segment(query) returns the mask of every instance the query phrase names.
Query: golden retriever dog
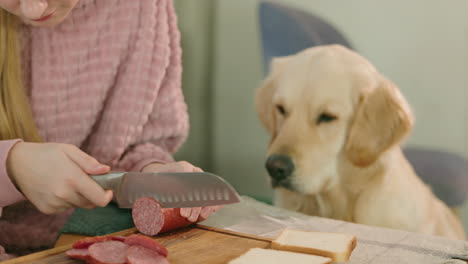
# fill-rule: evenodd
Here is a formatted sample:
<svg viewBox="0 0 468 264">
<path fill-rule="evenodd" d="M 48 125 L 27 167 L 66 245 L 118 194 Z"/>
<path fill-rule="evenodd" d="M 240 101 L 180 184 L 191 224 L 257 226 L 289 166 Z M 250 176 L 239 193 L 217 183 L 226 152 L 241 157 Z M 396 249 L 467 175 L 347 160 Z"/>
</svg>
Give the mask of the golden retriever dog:
<svg viewBox="0 0 468 264">
<path fill-rule="evenodd" d="M 356 53 L 340 45 L 330 45 L 310 48 L 291 56 L 274 58 L 270 74 L 256 92 L 256 109 L 261 121 L 271 136 L 266 165 L 275 193 L 274 205 L 308 214 L 364 224 L 412 231 L 464 240 L 465 235 L 460 221 L 447 206 L 435 196 L 416 174 L 402 152 L 400 145 L 412 128 L 413 118 L 409 105 L 396 86 L 376 70 L 371 63 Z"/>
</svg>

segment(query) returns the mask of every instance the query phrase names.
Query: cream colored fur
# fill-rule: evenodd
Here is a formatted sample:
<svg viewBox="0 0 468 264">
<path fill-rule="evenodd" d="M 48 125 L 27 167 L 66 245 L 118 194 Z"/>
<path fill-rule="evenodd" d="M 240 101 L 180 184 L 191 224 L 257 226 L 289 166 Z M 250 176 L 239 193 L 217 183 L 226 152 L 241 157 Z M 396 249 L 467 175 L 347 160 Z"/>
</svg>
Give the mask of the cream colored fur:
<svg viewBox="0 0 468 264">
<path fill-rule="evenodd" d="M 309 214 L 366 224 L 412 231 L 464 240 L 465 236 L 459 220 L 445 204 L 435 197 L 430 189 L 420 179 L 402 153 L 400 145 L 412 128 L 413 118 L 410 107 L 396 86 L 379 73 L 367 60 L 350 50 L 338 45 L 312 47 L 293 56 L 277 58 L 273 61 L 271 73 L 257 91 L 256 104 L 259 117 L 271 136 L 268 155 L 277 154 L 290 156 L 296 168 L 290 178 L 292 188 L 275 188 L 275 205 Z M 323 114 L 336 117 L 336 120 L 318 123 L 318 117 Z M 278 109 L 283 107 L 285 115 Z"/>
</svg>

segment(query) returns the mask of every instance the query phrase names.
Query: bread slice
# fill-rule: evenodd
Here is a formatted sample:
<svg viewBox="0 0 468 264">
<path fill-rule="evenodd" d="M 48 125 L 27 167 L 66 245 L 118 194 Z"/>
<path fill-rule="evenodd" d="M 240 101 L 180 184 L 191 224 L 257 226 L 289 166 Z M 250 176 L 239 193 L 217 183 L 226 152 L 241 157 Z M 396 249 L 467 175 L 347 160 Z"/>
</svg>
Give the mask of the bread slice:
<svg viewBox="0 0 468 264">
<path fill-rule="evenodd" d="M 285 251 L 281 251 L 270 249 L 256 248 L 252 248 L 247 252 L 239 257 L 235 259 L 230 261 L 229 264 L 283 264 L 287 263 L 296 264 L 329 264 L 332 260 L 329 258 L 304 254 Z"/>
<path fill-rule="evenodd" d="M 276 249 L 316 255 L 331 258 L 335 262 L 344 262 L 348 260 L 356 245 L 356 237 L 350 234 L 338 233 L 312 232 L 289 229 L 285 229 L 272 243 L 271 248 Z"/>
</svg>

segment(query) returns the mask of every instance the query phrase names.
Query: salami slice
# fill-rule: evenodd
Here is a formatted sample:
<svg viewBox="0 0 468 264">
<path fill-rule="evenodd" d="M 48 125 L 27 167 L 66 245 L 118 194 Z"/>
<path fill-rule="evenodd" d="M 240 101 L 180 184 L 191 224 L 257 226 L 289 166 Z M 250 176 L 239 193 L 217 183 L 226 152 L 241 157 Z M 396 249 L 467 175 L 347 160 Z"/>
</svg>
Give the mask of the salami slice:
<svg viewBox="0 0 468 264">
<path fill-rule="evenodd" d="M 125 239 L 125 237 L 121 236 L 111 236 L 107 235 L 109 236 L 103 236 L 87 237 L 79 240 L 75 242 L 72 246 L 72 248 L 79 249 L 87 248 L 91 245 L 95 243 L 109 241 L 114 240 L 123 242 Z"/>
<path fill-rule="evenodd" d="M 100 242 L 92 244 L 88 249 L 92 260 L 96 261 L 96 263 L 109 264 L 123 264 L 126 262 L 127 250 L 129 246 L 123 242 L 118 241 L 114 241 L 110 241 Z"/>
<path fill-rule="evenodd" d="M 134 245 L 135 246 L 130 246 L 128 250 L 127 251 L 127 256 L 126 260 L 128 264 L 169 264 L 168 260 L 163 256 L 152 250 L 142 246 Z"/>
<path fill-rule="evenodd" d="M 81 249 L 75 249 L 73 248 L 67 251 L 66 250 L 66 255 L 69 257 L 76 259 L 85 260 L 85 261 L 91 258 L 90 257 L 89 251 L 87 248 Z"/>
<path fill-rule="evenodd" d="M 135 226 L 140 232 L 146 235 L 153 236 L 163 232 L 190 225 L 193 223 L 180 215 L 180 208 L 162 208 L 156 200 L 150 197 L 142 197 L 134 202 L 132 210 L 132 215 Z"/>
<path fill-rule="evenodd" d="M 167 249 L 162 245 L 158 242 L 146 236 L 141 235 L 137 234 L 135 234 L 126 238 L 124 242 L 128 245 L 131 246 L 142 246 L 156 252 L 160 255 L 167 257 L 168 253 Z"/>
</svg>

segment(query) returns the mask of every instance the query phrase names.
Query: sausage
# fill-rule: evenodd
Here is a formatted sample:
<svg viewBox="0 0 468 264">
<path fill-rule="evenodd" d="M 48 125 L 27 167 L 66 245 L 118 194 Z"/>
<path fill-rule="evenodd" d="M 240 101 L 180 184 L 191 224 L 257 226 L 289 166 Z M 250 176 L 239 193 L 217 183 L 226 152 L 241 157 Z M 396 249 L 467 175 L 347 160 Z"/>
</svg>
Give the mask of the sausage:
<svg viewBox="0 0 468 264">
<path fill-rule="evenodd" d="M 124 242 L 125 243 L 130 246 L 141 246 L 149 249 L 154 251 L 160 255 L 167 257 L 168 253 L 167 249 L 158 242 L 146 236 L 141 235 L 137 234 L 133 234 L 126 238 Z"/>
<path fill-rule="evenodd" d="M 88 249 L 92 260 L 93 260 L 97 263 L 108 264 L 122 264 L 126 263 L 127 251 L 129 246 L 123 242 L 113 240 L 109 240 L 111 241 L 100 242 L 92 244 Z"/>
<path fill-rule="evenodd" d="M 73 248 L 69 250 L 66 253 L 67 256 L 72 258 L 79 259 L 87 261 L 90 257 L 89 251 L 87 248 L 77 249 Z"/>
<path fill-rule="evenodd" d="M 66 252 L 66 255 L 71 258 L 82 260 L 89 264 L 103 264 L 99 262 L 92 259 L 87 248 L 81 249 L 74 249 L 72 248 Z"/>
<path fill-rule="evenodd" d="M 103 236 L 87 237 L 79 240 L 75 242 L 72 246 L 72 248 L 76 249 L 80 249 L 87 248 L 93 244 L 95 243 L 108 241 L 113 240 L 119 241 L 123 242 L 125 239 L 125 237 L 121 236 L 112 236 L 106 235 L 108 236 Z"/>
<path fill-rule="evenodd" d="M 73 244 L 73 248 L 67 251 L 66 255 L 72 258 L 83 260 L 90 264 L 121 264 L 125 263 L 142 264 L 169 264 L 168 260 L 166 259 L 168 252 L 166 248 L 158 242 L 146 236 L 138 234 L 133 234 L 128 237 L 116 236 L 104 236 L 88 237 L 78 241 Z"/>
<path fill-rule="evenodd" d="M 132 209 L 132 213 L 133 221 L 137 229 L 142 233 L 146 235 L 152 236 L 181 227 L 187 226 L 193 223 L 180 215 L 180 208 L 162 208 L 156 200 L 150 197 L 141 197 L 134 202 Z"/>
<path fill-rule="evenodd" d="M 126 260 L 128 264 L 169 264 L 168 260 L 164 256 L 160 255 L 156 252 L 155 251 L 142 246 L 134 245 L 129 247 L 127 251 L 127 255 Z"/>
<path fill-rule="evenodd" d="M 102 263 L 92 258 L 90 254 L 88 249 L 91 245 L 102 242 L 109 241 L 118 241 L 123 242 L 126 238 L 122 236 L 111 236 L 102 236 L 88 237 L 81 239 L 77 241 L 73 244 L 71 249 L 66 252 L 66 255 L 72 258 L 83 260 L 90 264 L 102 264 Z"/>
</svg>

